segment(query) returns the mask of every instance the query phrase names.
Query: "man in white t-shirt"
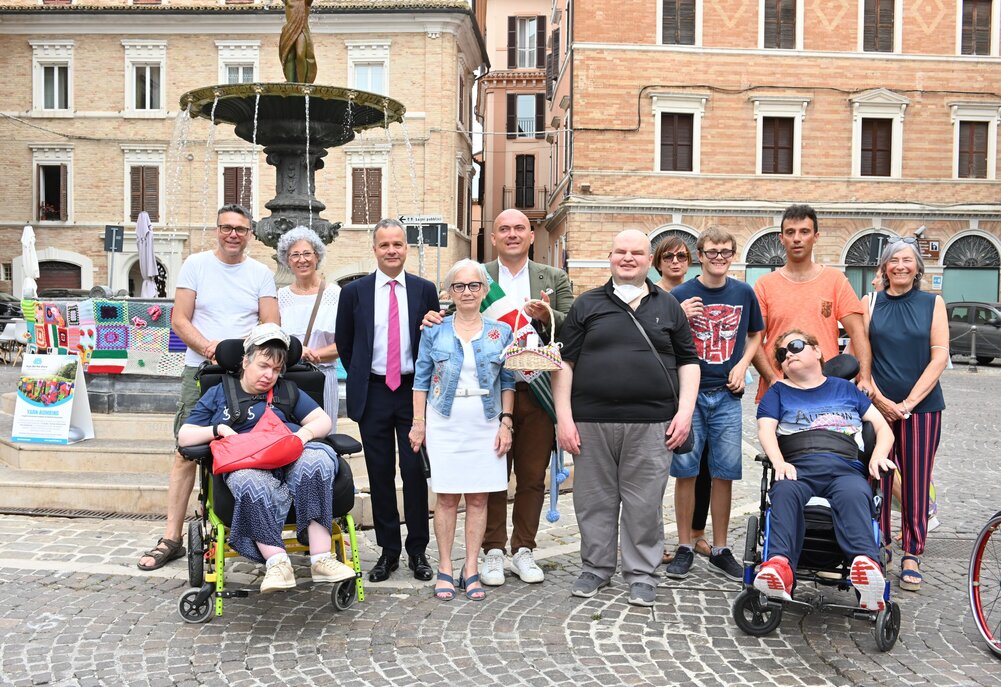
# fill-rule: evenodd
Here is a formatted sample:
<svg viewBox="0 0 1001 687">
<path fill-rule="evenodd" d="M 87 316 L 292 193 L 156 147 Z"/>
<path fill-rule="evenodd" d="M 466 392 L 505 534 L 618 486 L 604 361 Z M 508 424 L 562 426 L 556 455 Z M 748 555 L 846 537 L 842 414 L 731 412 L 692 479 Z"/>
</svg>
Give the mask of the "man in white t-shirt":
<svg viewBox="0 0 1001 687">
<path fill-rule="evenodd" d="M 244 255 L 252 236 L 252 220 L 249 210 L 231 203 L 218 209 L 216 233 L 218 248 L 191 255 L 183 263 L 178 277 L 171 326 L 188 347 L 181 382 L 181 395 L 174 423 L 174 436 L 198 401 L 199 391 L 195 375 L 201 362 L 214 359 L 215 349 L 221 339 L 246 336 L 259 322 L 280 323 L 273 273 L 265 265 Z M 176 454 L 169 481 L 167 519 L 164 535 L 152 550 L 143 554 L 136 566 L 143 570 L 154 570 L 185 554 L 182 531 L 185 513 L 196 476 L 196 464 Z"/>
</svg>

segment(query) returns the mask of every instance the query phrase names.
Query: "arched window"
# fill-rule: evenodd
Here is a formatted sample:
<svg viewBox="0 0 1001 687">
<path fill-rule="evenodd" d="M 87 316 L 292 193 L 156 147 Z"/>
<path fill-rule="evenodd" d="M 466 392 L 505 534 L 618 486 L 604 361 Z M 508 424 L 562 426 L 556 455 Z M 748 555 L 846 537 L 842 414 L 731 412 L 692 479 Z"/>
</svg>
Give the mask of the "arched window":
<svg viewBox="0 0 1001 687">
<path fill-rule="evenodd" d="M 961 301 L 983 301 L 994 302 L 998 301 L 999 279 L 999 266 L 1001 266 L 1001 256 L 995 244 L 986 237 L 974 234 L 959 237 L 950 245 L 945 254 L 943 262 L 945 266 L 943 278 L 943 298 L 946 302 Z"/>
<path fill-rule="evenodd" d="M 786 261 L 786 252 L 780 241 L 780 231 L 772 231 L 758 237 L 748 248 L 746 261 L 745 280 L 752 287 L 758 278 L 784 265 Z"/>
<path fill-rule="evenodd" d="M 872 290 L 871 283 L 875 276 L 876 269 L 882 248 L 886 245 L 886 241 L 895 238 L 892 234 L 874 231 L 861 236 L 852 243 L 846 254 L 845 261 L 846 267 L 845 274 L 859 298 Z"/>
<path fill-rule="evenodd" d="M 701 267 L 698 259 L 696 247 L 697 236 L 690 231 L 678 228 L 670 228 L 657 231 L 655 231 L 651 237 L 651 251 L 655 252 L 660 243 L 670 238 L 677 238 L 682 240 L 688 248 L 692 259 L 685 277 L 686 281 L 698 276 L 701 272 Z M 656 283 L 660 278 L 659 273 L 652 267 L 648 275 L 650 279 Z"/>
</svg>

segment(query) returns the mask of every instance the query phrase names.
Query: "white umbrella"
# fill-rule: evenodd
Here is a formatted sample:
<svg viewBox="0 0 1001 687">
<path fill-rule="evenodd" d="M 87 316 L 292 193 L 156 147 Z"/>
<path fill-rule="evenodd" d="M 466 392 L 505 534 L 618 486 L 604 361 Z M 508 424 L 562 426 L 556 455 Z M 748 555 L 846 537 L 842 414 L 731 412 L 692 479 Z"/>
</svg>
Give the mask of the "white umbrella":
<svg viewBox="0 0 1001 687">
<path fill-rule="evenodd" d="M 22 247 L 22 267 L 24 275 L 24 279 L 22 289 L 22 298 L 37 298 L 37 285 L 35 280 L 40 277 L 40 268 L 37 256 L 35 244 L 35 235 L 33 229 L 30 225 L 26 225 L 23 230 L 21 241 Z"/>
<path fill-rule="evenodd" d="M 140 271 L 143 278 L 140 296 L 144 298 L 155 298 L 157 294 L 157 288 L 153 279 L 159 274 L 154 252 L 154 239 L 149 216 L 146 211 L 141 211 L 136 222 L 137 251 L 139 256 Z"/>
</svg>

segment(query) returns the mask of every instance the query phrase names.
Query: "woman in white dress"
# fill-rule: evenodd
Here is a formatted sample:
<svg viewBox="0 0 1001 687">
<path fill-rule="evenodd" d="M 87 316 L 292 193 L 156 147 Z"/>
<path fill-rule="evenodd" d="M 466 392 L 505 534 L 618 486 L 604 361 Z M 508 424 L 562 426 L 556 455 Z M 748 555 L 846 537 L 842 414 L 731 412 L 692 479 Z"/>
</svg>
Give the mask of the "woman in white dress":
<svg viewBox="0 0 1001 687">
<path fill-rule="evenodd" d="M 277 292 L 282 329 L 303 342 L 302 359 L 316 365 L 325 375 L 323 408 L 332 420 L 332 433 L 336 431 L 339 391 L 336 369 L 337 350 L 334 338 L 336 315 L 340 289 L 336 284 L 325 284 L 319 269 L 325 254 L 325 247 L 316 232 L 300 225 L 283 235 L 277 245 L 278 259 L 288 266 L 294 276 L 294 282 L 289 286 L 280 288 Z M 308 341 L 304 340 L 318 296 L 320 300 Z M 320 295 L 320 284 L 326 286 Z"/>
<path fill-rule="evenodd" d="M 503 350 L 513 341 L 510 325 L 482 317 L 479 308 L 490 287 L 485 267 L 467 258 L 453 265 L 443 283 L 454 299 L 456 311 L 439 325 L 423 329 L 414 380 L 414 422 L 409 438 L 415 452 L 425 443 L 431 467 L 430 486 L 437 496 L 433 523 L 440 561 L 434 593 L 443 602 L 454 598 L 457 588 L 464 589 L 467 598 L 478 601 L 486 597 L 478 576 L 478 556 L 485 530 L 488 493 L 507 489 L 506 455 L 513 439 L 514 376 L 503 365 Z M 452 553 L 459 500 L 465 495 L 465 563 L 457 581 L 453 578 Z"/>
</svg>

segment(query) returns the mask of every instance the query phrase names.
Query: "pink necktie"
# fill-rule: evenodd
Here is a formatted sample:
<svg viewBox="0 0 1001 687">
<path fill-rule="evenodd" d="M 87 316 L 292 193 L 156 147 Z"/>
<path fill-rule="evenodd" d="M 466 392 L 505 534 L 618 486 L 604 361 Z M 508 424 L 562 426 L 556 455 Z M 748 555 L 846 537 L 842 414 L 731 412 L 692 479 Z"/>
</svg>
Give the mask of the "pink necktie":
<svg viewBox="0 0 1001 687">
<path fill-rule="evenodd" d="M 389 282 L 390 289 L 388 327 L 387 357 L 386 372 L 386 383 L 389 389 L 396 391 L 401 385 L 401 354 L 400 333 L 399 306 L 395 289 L 398 283 L 394 280 Z"/>
</svg>

